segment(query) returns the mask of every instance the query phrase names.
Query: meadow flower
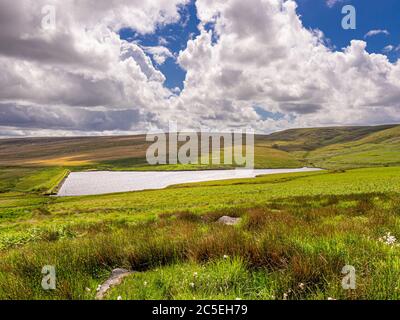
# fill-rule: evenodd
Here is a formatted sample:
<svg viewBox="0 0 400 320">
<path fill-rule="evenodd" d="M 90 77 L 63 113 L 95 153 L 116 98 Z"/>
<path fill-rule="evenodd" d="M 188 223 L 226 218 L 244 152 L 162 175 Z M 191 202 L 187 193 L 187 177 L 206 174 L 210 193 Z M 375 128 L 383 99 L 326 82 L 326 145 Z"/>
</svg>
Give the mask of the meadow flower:
<svg viewBox="0 0 400 320">
<path fill-rule="evenodd" d="M 195 271 L 193 275 L 195 276 L 193 277 L 195 277 L 199 276 L 198 275 L 197 271 L 196 273 Z"/>
<path fill-rule="evenodd" d="M 379 237 L 379 241 L 391 246 L 398 245 L 396 244 L 397 240 L 396 237 L 390 234 L 392 233 L 388 232 L 387 234 L 380 238 Z"/>
<path fill-rule="evenodd" d="M 289 294 L 285 293 L 283 295 L 283 300 L 287 300 L 288 299 L 288 295 Z"/>
<path fill-rule="evenodd" d="M 192 281 L 190 284 L 189 282 L 189 286 L 193 288 L 195 287 L 195 285 Z"/>
<path fill-rule="evenodd" d="M 122 296 L 118 296 L 117 299 L 118 300 L 122 300 Z"/>
<path fill-rule="evenodd" d="M 101 285 L 98 285 L 96 289 L 97 292 L 100 291 L 101 287 Z"/>
<path fill-rule="evenodd" d="M 148 282 L 146 281 L 144 281 L 144 286 L 147 286 L 148 284 Z"/>
<path fill-rule="evenodd" d="M 304 290 L 305 286 L 305 284 L 303 283 L 301 283 L 297 286 L 302 290 Z"/>
<path fill-rule="evenodd" d="M 229 256 L 228 255 L 224 255 L 223 258 L 224 259 L 228 259 Z"/>
</svg>

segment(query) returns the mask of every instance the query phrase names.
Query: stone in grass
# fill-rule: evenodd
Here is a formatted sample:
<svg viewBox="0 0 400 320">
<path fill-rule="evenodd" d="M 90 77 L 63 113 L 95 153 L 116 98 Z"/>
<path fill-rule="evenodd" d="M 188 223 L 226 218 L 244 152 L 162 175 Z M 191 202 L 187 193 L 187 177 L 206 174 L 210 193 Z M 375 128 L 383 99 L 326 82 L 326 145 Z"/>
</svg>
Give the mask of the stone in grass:
<svg viewBox="0 0 400 320">
<path fill-rule="evenodd" d="M 119 268 L 113 270 L 110 277 L 100 286 L 96 295 L 96 299 L 98 300 L 102 300 L 106 294 L 108 290 L 112 287 L 120 284 L 125 277 L 133 273 L 128 270 Z"/>
<path fill-rule="evenodd" d="M 221 223 L 227 225 L 236 225 L 240 223 L 241 219 L 241 218 L 230 217 L 228 216 L 223 216 L 216 222 Z"/>
</svg>

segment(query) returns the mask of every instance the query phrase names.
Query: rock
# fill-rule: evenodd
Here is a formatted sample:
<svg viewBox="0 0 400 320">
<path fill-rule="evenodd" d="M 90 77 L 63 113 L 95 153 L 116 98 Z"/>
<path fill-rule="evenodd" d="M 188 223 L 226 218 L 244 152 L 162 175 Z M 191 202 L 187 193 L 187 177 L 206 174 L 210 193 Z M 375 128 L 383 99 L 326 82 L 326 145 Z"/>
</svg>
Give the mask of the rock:
<svg viewBox="0 0 400 320">
<path fill-rule="evenodd" d="M 119 268 L 113 270 L 110 277 L 100 286 L 96 295 L 96 300 L 102 300 L 109 289 L 110 289 L 114 286 L 119 285 L 125 277 L 133 273 L 128 270 Z"/>
<path fill-rule="evenodd" d="M 218 221 L 218 223 L 221 223 L 227 225 L 236 225 L 241 222 L 241 218 L 230 217 L 228 216 L 222 216 Z"/>
</svg>

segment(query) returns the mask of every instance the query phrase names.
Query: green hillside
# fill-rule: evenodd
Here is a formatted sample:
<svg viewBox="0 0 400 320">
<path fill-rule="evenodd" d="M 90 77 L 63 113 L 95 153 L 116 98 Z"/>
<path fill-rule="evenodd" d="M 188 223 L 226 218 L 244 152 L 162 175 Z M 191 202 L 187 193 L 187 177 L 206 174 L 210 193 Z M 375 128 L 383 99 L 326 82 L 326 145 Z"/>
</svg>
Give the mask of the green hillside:
<svg viewBox="0 0 400 320">
<path fill-rule="evenodd" d="M 255 168 L 292 168 L 306 166 L 316 166 L 324 168 L 352 168 L 376 166 L 400 165 L 400 125 L 387 125 L 385 126 L 355 127 L 338 127 L 294 129 L 274 133 L 270 135 L 256 135 L 255 140 Z M 233 168 L 228 165 L 186 165 L 148 166 L 146 160 L 146 151 L 151 142 L 146 142 L 144 135 L 132 136 L 58 138 L 0 139 L 0 166 L 7 167 L 62 167 L 72 170 L 175 170 L 214 169 Z"/>
<path fill-rule="evenodd" d="M 372 166 L 391 166 L 400 164 L 400 126 L 370 134 L 358 140 L 345 143 L 338 143 L 314 150 L 307 154 L 306 158 L 309 163 L 326 168 L 338 167 L 349 168 Z"/>
<path fill-rule="evenodd" d="M 260 140 L 272 142 L 276 148 L 289 152 L 294 151 L 310 151 L 329 145 L 354 141 L 361 139 L 371 134 L 396 127 L 396 125 L 387 125 L 383 126 L 372 126 L 350 127 L 335 127 L 315 128 L 293 129 L 277 132 L 267 136 L 265 136 Z"/>
</svg>

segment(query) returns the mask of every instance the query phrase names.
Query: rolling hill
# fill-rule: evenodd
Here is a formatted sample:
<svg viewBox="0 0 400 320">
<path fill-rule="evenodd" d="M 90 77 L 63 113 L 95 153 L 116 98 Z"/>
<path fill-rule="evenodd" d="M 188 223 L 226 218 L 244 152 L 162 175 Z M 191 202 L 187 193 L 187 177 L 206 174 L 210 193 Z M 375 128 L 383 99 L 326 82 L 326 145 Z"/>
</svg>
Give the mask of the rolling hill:
<svg viewBox="0 0 400 320">
<path fill-rule="evenodd" d="M 348 168 L 372 166 L 392 166 L 400 164 L 400 125 L 392 128 L 380 131 L 367 135 L 360 139 L 353 141 L 341 143 L 337 143 L 313 150 L 307 154 L 307 161 L 314 164 L 327 168 L 335 167 Z"/>
<path fill-rule="evenodd" d="M 257 168 L 291 168 L 305 166 L 316 166 L 324 168 L 349 168 L 396 165 L 400 165 L 400 125 L 386 125 L 384 126 L 344 127 L 310 128 L 306 129 L 293 129 L 266 135 L 257 135 L 255 139 L 255 164 Z M 148 169 L 145 157 L 146 151 L 150 143 L 146 142 L 144 134 L 135 136 L 80 137 L 66 138 L 39 138 L 5 139 L 0 140 L 0 166 L 46 167 L 51 166 L 59 166 L 71 168 L 75 170 L 84 169 L 108 169 L 121 170 Z M 171 165 L 158 167 L 158 169 L 203 169 L 208 167 L 198 165 L 194 166 Z"/>
<path fill-rule="evenodd" d="M 395 127 L 398 125 L 386 125 L 382 126 L 368 126 L 336 127 L 314 128 L 292 129 L 274 133 L 267 136 L 262 137 L 262 140 L 270 141 L 274 144 L 276 148 L 289 152 L 294 151 L 311 151 L 326 146 L 334 144 L 345 143 L 358 140 L 374 133 L 384 131 Z"/>
</svg>

